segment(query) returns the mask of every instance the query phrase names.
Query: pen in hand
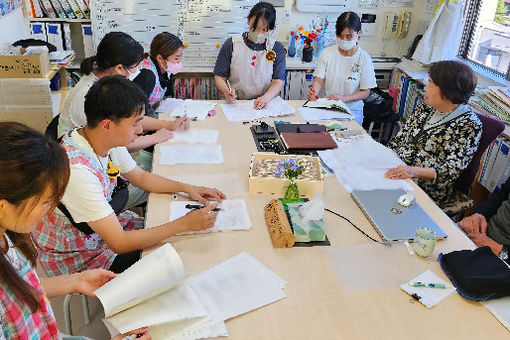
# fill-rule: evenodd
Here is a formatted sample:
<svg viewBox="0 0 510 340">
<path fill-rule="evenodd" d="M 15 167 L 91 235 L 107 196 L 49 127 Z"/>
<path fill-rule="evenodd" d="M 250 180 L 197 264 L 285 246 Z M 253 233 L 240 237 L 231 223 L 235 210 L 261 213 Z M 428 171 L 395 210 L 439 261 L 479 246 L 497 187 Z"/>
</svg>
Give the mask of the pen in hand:
<svg viewBox="0 0 510 340">
<path fill-rule="evenodd" d="M 205 208 L 205 206 L 198 204 L 186 204 L 185 207 L 187 209 L 200 209 Z M 218 207 L 212 209 L 212 211 L 218 211 L 222 210 Z"/>
<path fill-rule="evenodd" d="M 319 98 L 313 86 L 311 85 L 309 85 L 309 89 L 315 94 L 317 100 Z"/>
</svg>

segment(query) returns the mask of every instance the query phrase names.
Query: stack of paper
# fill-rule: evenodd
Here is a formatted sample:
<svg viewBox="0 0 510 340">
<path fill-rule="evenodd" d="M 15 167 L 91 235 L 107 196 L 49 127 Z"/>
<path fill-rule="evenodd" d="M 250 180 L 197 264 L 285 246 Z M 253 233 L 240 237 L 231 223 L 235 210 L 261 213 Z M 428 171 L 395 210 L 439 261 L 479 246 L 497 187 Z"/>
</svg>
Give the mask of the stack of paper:
<svg viewBox="0 0 510 340">
<path fill-rule="evenodd" d="M 221 145 L 215 144 L 197 144 L 191 145 L 169 145 L 161 146 L 160 153 L 160 164 L 164 165 L 185 164 L 214 164 L 223 163 L 223 157 Z"/>
<path fill-rule="evenodd" d="M 221 324 L 227 320 L 287 297 L 283 291 L 286 282 L 247 253 L 244 252 L 200 274 L 190 278 L 187 282 L 193 291 L 206 308 L 212 319 L 205 325 L 195 331 L 189 333 L 185 339 L 195 339 L 206 337 L 219 336 L 213 333 L 207 334 L 208 329 L 215 330 L 221 329 Z M 227 337 L 228 333 L 223 335 Z"/>
<path fill-rule="evenodd" d="M 444 299 L 456 291 L 456 289 L 440 278 L 429 269 L 412 280 L 401 285 L 400 288 L 407 293 L 412 296 L 428 308 L 432 308 Z M 412 285 L 418 283 L 426 285 L 431 284 L 441 284 L 445 286 L 445 288 L 416 287 Z"/>
<path fill-rule="evenodd" d="M 247 210 L 245 200 L 238 199 L 240 200 L 223 200 L 218 207 L 220 209 L 213 227 L 199 232 L 206 232 L 230 230 L 246 230 L 250 229 L 252 225 Z M 170 221 L 173 221 L 189 213 L 192 209 L 190 208 L 186 208 L 186 205 L 197 205 L 198 203 L 194 201 L 175 201 L 170 204 Z"/>
<path fill-rule="evenodd" d="M 480 88 L 476 90 L 475 95 L 470 100 L 468 104 L 478 111 L 484 113 L 497 116 L 501 120 L 506 123 L 510 123 L 510 90 L 508 87 L 490 86 L 487 88 Z"/>
<path fill-rule="evenodd" d="M 208 144 L 212 144 L 216 143 L 218 136 L 219 132 L 218 130 L 204 129 L 189 129 L 184 131 L 173 131 L 173 137 L 168 141 L 175 143 L 193 143 Z"/>
<path fill-rule="evenodd" d="M 169 244 L 165 244 L 140 260 L 124 272 L 102 287 L 95 291 L 95 295 L 99 298 L 105 310 L 105 322 L 112 335 L 142 327 L 148 327 L 153 340 L 166 339 L 195 339 L 229 335 L 224 322 L 229 319 L 287 297 L 283 291 L 286 282 L 248 254 L 244 252 L 220 264 L 184 281 L 185 274 L 181 259 Z"/>
<path fill-rule="evenodd" d="M 211 319 L 199 299 L 190 288 L 188 283 L 184 282 L 185 273 L 182 262 L 175 250 L 168 243 L 149 254 L 144 257 L 120 275 L 95 291 L 95 295 L 100 299 L 105 311 L 105 317 L 103 321 L 112 334 L 127 332 L 142 327 L 149 327 L 153 339 L 163 339 L 174 338 L 196 328 Z"/>
<path fill-rule="evenodd" d="M 404 180 L 387 179 L 383 176 L 388 170 L 397 166 L 404 164 L 393 151 L 367 137 L 368 138 L 344 139 L 342 143 L 336 142 L 340 145 L 337 149 L 318 151 L 320 158 L 329 168 L 333 170 L 337 179 L 345 188 L 349 193 L 353 190 L 394 189 L 412 190 L 412 187 Z"/>
<path fill-rule="evenodd" d="M 284 116 L 294 114 L 295 110 L 279 96 L 278 96 L 269 102 L 266 108 L 258 110 L 254 108 L 254 100 L 241 102 L 237 102 L 229 104 L 222 104 L 221 106 L 226 116 L 229 121 L 246 121 L 260 119 L 266 117 Z"/>
<path fill-rule="evenodd" d="M 62 67 L 67 67 L 74 59 L 76 55 L 75 51 L 71 50 L 69 51 L 57 51 L 49 53 L 50 63 L 58 65 Z"/>
<path fill-rule="evenodd" d="M 196 119 L 203 120 L 208 116 L 209 111 L 213 110 L 216 104 L 212 102 L 207 101 L 195 100 L 188 99 L 184 100 L 171 98 L 167 98 L 157 107 L 157 112 L 164 113 L 170 113 L 171 116 L 178 117 L 188 117 L 192 119 Z"/>
</svg>

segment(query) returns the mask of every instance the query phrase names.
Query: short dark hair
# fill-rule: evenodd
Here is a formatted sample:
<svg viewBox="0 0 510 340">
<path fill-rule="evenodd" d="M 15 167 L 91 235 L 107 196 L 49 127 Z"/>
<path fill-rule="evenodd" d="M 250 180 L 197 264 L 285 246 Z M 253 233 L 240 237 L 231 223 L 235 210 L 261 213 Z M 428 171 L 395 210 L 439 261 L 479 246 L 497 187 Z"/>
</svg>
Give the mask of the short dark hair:
<svg viewBox="0 0 510 340">
<path fill-rule="evenodd" d="M 131 37 L 131 36 L 123 32 L 110 32 L 104 36 L 98 45 L 96 55 L 85 59 L 80 66 L 81 72 L 84 74 L 90 74 L 94 67 L 94 61 L 98 69 L 103 71 L 120 64 L 128 68 L 137 65 L 144 57 L 144 51 L 142 45 Z"/>
<path fill-rule="evenodd" d="M 102 77 L 101 79 L 94 83 L 85 96 L 84 109 L 88 126 L 94 129 L 103 119 L 109 119 L 117 123 L 121 120 L 142 113 L 145 108 L 149 107 L 147 96 L 143 92 L 140 87 L 125 77 L 120 75 Z"/>
<path fill-rule="evenodd" d="M 347 28 L 356 32 L 360 32 L 361 30 L 361 22 L 359 17 L 356 13 L 352 12 L 344 12 L 337 18 L 336 25 L 336 36 L 340 36 L 342 31 L 346 28 Z"/>
<path fill-rule="evenodd" d="M 266 20 L 268 24 L 268 29 L 272 31 L 275 27 L 276 17 L 276 11 L 273 5 L 269 3 L 265 2 L 259 2 L 251 9 L 248 15 L 248 19 L 255 18 L 253 23 L 251 29 L 256 30 L 260 17 Z"/>
<path fill-rule="evenodd" d="M 432 63 L 429 68 L 429 75 L 434 84 L 439 87 L 442 98 L 450 101 L 455 104 L 463 104 L 468 102 L 477 85 L 477 77 L 473 70 L 467 65 L 459 61 L 447 60 L 449 61 L 440 61 Z"/>
<path fill-rule="evenodd" d="M 162 56 L 165 59 L 173 54 L 180 48 L 184 46 L 181 40 L 175 35 L 168 32 L 162 32 L 155 36 L 152 41 L 150 47 L 150 52 L 152 57 L 156 58 L 158 54 Z"/>
</svg>

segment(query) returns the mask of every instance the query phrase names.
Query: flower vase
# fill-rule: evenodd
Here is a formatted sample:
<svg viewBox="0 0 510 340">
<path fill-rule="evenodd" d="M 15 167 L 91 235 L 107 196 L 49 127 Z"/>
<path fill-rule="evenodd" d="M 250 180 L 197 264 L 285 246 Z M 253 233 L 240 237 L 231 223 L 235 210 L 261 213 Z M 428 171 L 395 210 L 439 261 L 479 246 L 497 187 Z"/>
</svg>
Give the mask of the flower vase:
<svg viewBox="0 0 510 340">
<path fill-rule="evenodd" d="M 303 49 L 302 56 L 302 61 L 305 62 L 311 62 L 313 58 L 313 47 L 309 46 Z"/>
<path fill-rule="evenodd" d="M 292 34 L 290 45 L 288 49 L 288 56 L 290 57 L 294 57 L 296 54 L 295 40 L 293 35 Z"/>
<path fill-rule="evenodd" d="M 298 202 L 300 197 L 299 190 L 297 184 L 294 180 L 292 180 L 286 189 L 286 190 L 283 197 L 283 202 L 286 203 L 294 203 Z"/>
<path fill-rule="evenodd" d="M 324 47 L 324 39 L 318 39 L 316 42 L 316 47 L 315 51 L 314 56 L 318 58 L 320 55 Z"/>
</svg>

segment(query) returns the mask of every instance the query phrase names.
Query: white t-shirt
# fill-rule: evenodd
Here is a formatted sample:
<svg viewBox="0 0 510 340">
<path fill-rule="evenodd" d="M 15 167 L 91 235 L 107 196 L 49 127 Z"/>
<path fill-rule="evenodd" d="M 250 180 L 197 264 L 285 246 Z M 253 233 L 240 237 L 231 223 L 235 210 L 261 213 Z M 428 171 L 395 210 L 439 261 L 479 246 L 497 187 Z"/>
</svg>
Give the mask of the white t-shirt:
<svg viewBox="0 0 510 340">
<path fill-rule="evenodd" d="M 74 87 L 68 93 L 59 119 L 58 132 L 58 136 L 60 137 L 73 128 L 84 126 L 86 123 L 86 116 L 84 110 L 84 106 L 85 96 L 92 86 L 98 79 L 92 72 L 88 75 L 84 75 Z"/>
<path fill-rule="evenodd" d="M 316 69 L 313 76 L 324 79 L 324 84 L 322 92 L 327 97 L 334 94 L 345 95 L 349 95 L 354 93 L 361 89 L 368 89 L 377 87 L 373 63 L 370 56 L 359 45 L 357 52 L 352 56 L 342 56 L 339 51 L 337 46 L 333 45 L 323 50 L 318 60 Z M 363 110 L 363 100 L 347 103 L 351 110 Z"/>
<path fill-rule="evenodd" d="M 69 182 L 61 202 L 66 206 L 76 223 L 85 222 L 96 221 L 114 213 L 110 205 L 104 196 L 104 192 L 101 182 L 97 176 L 84 165 L 80 164 L 72 164 L 70 167 L 70 177 Z M 124 146 L 110 149 L 109 153 L 114 166 L 119 165 L 121 169 L 121 174 L 129 172 L 135 168 L 136 163 Z M 83 150 L 100 162 L 101 166 L 106 169 L 108 165 L 108 157 L 99 157 L 85 139 L 76 130 L 71 133 L 72 140 Z"/>
</svg>

